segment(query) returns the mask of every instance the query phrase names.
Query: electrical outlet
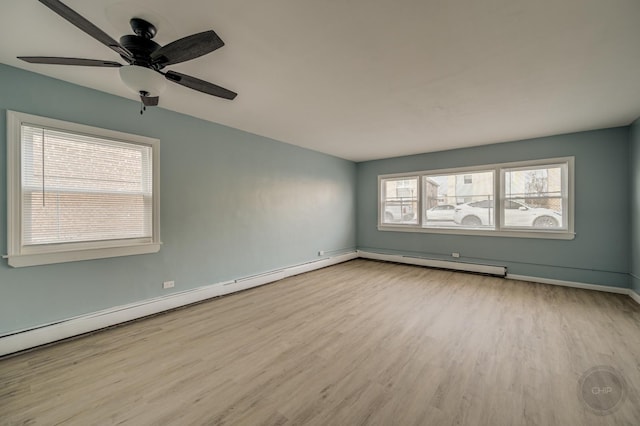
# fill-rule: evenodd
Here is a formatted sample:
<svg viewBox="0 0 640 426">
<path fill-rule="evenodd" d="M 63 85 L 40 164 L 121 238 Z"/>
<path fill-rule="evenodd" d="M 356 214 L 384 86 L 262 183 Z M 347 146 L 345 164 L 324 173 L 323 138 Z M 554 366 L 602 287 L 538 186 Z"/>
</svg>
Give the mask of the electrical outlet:
<svg viewBox="0 0 640 426">
<path fill-rule="evenodd" d="M 163 289 L 167 289 L 172 288 L 175 286 L 175 281 L 166 281 L 164 282 L 163 283 Z"/>
<path fill-rule="evenodd" d="M 318 256 L 322 256 L 326 253 L 324 251 L 318 251 Z"/>
<path fill-rule="evenodd" d="M 452 253 L 452 257 L 457 258 L 461 257 L 460 256 L 460 253 L 454 252 Z"/>
</svg>

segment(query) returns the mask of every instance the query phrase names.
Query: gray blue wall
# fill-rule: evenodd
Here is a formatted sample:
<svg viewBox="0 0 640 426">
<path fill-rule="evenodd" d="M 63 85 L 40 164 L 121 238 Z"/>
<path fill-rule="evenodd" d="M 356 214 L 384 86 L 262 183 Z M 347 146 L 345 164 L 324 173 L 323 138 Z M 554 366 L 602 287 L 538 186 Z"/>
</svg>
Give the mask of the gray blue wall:
<svg viewBox="0 0 640 426">
<path fill-rule="evenodd" d="M 164 245 L 159 253 L 153 254 L 14 269 L 0 261 L 0 334 L 43 324 L 102 309 L 169 294 L 161 288 L 164 280 L 176 280 L 176 292 L 318 259 L 317 251 L 355 249 L 356 167 L 354 163 L 158 108 L 149 108 L 144 116 L 140 116 L 138 103 L 0 64 L 0 245 L 2 254 L 6 254 L 6 113 L 8 109 L 161 139 L 161 234 Z"/>
<path fill-rule="evenodd" d="M 631 195 L 630 199 L 631 205 L 631 225 L 630 242 L 631 252 L 630 267 L 631 285 L 634 291 L 640 295 L 640 118 L 630 126 L 630 173 Z"/>
<path fill-rule="evenodd" d="M 462 260 L 507 265 L 513 274 L 623 287 L 629 287 L 629 271 L 634 290 L 640 292 L 640 251 L 640 120 L 630 127 L 610 129 L 359 163 L 354 163 L 154 107 L 141 118 L 138 103 L 0 64 L 0 251 L 6 254 L 6 109 L 14 110 L 161 139 L 161 216 L 163 248 L 155 254 L 15 269 L 0 261 L 0 335 L 94 311 L 169 294 L 160 284 L 166 280 L 176 280 L 176 292 L 317 259 L 318 250 L 339 252 L 357 247 L 365 250 L 448 259 L 453 251 L 462 253 Z M 576 238 L 571 241 L 389 232 L 377 231 L 377 175 L 555 157 L 575 156 L 576 196 Z"/>
<path fill-rule="evenodd" d="M 476 147 L 359 163 L 358 168 L 358 245 L 360 249 L 393 254 L 403 254 L 433 258 L 451 259 L 451 252 L 461 252 L 461 260 L 508 266 L 509 273 L 537 277 L 621 287 L 628 287 L 630 206 L 629 197 L 629 127 L 624 127 Z M 576 236 L 574 240 L 555 240 L 394 232 L 377 230 L 377 175 L 384 174 L 430 170 L 557 157 L 575 156 L 575 226 Z"/>
</svg>

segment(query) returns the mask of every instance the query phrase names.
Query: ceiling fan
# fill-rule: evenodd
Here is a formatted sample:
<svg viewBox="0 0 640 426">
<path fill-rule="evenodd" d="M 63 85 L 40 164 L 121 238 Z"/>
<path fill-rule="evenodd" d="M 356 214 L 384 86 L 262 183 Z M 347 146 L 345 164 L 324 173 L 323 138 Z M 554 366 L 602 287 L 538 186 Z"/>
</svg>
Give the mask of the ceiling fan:
<svg viewBox="0 0 640 426">
<path fill-rule="evenodd" d="M 141 115 L 146 106 L 158 106 L 160 92 L 164 89 L 165 80 L 175 83 L 200 92 L 231 100 L 236 97 L 237 93 L 203 80 L 173 71 L 161 71 L 167 66 L 191 60 L 209 53 L 223 46 L 224 43 L 213 30 L 206 31 L 181 38 L 162 47 L 152 40 L 157 31 L 154 25 L 140 18 L 132 18 L 129 23 L 135 35 L 123 35 L 118 42 L 92 23 L 58 0 L 38 0 L 43 4 L 68 21 L 95 39 L 119 54 L 129 65 L 123 65 L 118 62 L 102 60 L 60 57 L 22 56 L 17 58 L 29 63 L 120 68 L 120 77 L 127 86 L 140 96 L 142 105 Z"/>
</svg>

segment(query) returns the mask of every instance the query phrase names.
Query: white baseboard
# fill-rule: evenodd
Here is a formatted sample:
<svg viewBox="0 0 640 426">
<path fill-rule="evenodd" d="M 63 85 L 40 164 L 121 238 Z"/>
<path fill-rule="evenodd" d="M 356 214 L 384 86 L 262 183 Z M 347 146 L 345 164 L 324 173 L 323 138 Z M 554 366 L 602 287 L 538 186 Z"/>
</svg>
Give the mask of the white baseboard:
<svg viewBox="0 0 640 426">
<path fill-rule="evenodd" d="M 359 257 L 368 259 L 379 260 L 422 266 L 463 271 L 491 274 L 499 276 L 505 276 L 506 272 L 506 267 L 502 266 L 498 266 L 459 262 L 432 259 L 406 256 L 401 255 L 385 254 L 357 250 Z"/>
<path fill-rule="evenodd" d="M 629 294 L 630 289 L 624 288 L 600 285 L 552 279 L 519 275 L 511 274 L 507 274 L 507 279 L 524 281 L 547 284 L 576 288 L 605 292 L 621 294 Z"/>
<path fill-rule="evenodd" d="M 104 328 L 194 303 L 273 282 L 288 277 L 348 261 L 359 257 L 367 259 L 382 260 L 413 265 L 464 270 L 474 272 L 491 273 L 502 275 L 505 267 L 469 264 L 461 262 L 452 262 L 360 251 L 354 251 L 257 275 L 205 286 L 156 298 L 111 308 L 24 330 L 20 330 L 0 337 L 0 356 L 9 354 Z M 507 279 L 527 281 L 622 294 L 627 294 L 640 305 L 640 294 L 630 289 L 510 274 L 506 274 Z M 498 268 L 496 269 L 477 268 L 479 267 Z"/>
<path fill-rule="evenodd" d="M 0 337 L 0 356 L 9 354 L 93 331 L 201 301 L 273 282 L 288 277 L 348 261 L 357 258 L 358 255 L 356 251 L 289 267 L 259 275 L 218 283 L 142 301 L 115 307 L 96 312 L 67 319 L 59 322 L 47 324 L 25 330 L 17 331 Z"/>
<path fill-rule="evenodd" d="M 506 268 L 499 266 L 478 265 L 460 262 L 444 261 L 398 255 L 384 254 L 357 250 L 359 257 L 369 259 L 389 261 L 399 263 L 423 266 L 458 270 L 465 271 L 487 273 L 501 276 L 504 275 L 506 279 L 516 280 L 547 284 L 605 292 L 628 295 L 635 301 L 640 304 L 640 295 L 631 289 L 584 283 L 560 280 L 528 276 L 506 273 Z"/>
</svg>

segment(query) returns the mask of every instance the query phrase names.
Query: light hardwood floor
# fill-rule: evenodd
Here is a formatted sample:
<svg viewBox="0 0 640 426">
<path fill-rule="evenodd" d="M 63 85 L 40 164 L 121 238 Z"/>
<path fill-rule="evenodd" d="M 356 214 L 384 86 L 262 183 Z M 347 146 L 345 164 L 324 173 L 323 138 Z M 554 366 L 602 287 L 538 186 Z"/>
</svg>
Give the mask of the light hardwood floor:
<svg viewBox="0 0 640 426">
<path fill-rule="evenodd" d="M 203 424 L 420 425 L 640 425 L 640 307 L 626 296 L 364 260 L 356 260 L 76 339 L 0 360 L 0 424 L 60 424 L 199 425 Z M 628 386 L 628 397 L 609 415 L 599 416 L 585 408 L 578 396 L 578 380 L 583 372 L 596 365 L 609 365 L 623 374 Z"/>
</svg>

